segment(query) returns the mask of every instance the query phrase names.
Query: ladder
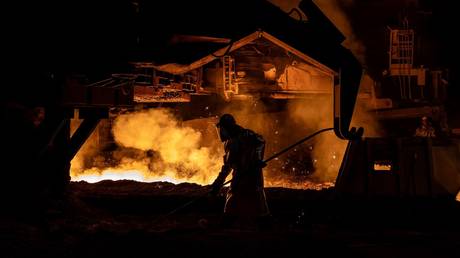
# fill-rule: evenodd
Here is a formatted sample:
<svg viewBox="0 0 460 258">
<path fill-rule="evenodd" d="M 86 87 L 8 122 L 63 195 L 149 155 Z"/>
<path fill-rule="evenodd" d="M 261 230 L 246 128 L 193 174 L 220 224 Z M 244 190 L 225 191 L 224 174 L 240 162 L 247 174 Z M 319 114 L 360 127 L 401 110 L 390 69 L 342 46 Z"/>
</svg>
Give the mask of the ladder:
<svg viewBox="0 0 460 258">
<path fill-rule="evenodd" d="M 235 64 L 234 59 L 230 56 L 226 55 L 222 57 L 222 68 L 223 76 L 223 93 L 224 97 L 226 100 L 230 100 L 231 96 L 237 94 L 238 94 L 238 85 L 236 82 Z"/>
<path fill-rule="evenodd" d="M 401 99 L 412 99 L 411 86 L 411 71 L 413 67 L 414 59 L 414 30 L 409 28 L 409 24 L 406 18 L 403 22 L 403 29 L 390 29 L 390 55 L 389 60 L 390 70 L 393 75 L 396 70 L 397 76 L 399 83 Z"/>
</svg>

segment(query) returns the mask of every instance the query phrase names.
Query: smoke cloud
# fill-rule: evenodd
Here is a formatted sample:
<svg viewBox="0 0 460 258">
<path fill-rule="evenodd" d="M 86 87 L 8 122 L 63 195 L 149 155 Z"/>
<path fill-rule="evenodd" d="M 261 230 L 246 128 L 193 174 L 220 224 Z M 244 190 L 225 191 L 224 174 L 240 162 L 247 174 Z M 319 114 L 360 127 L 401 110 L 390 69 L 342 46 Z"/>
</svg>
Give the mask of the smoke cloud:
<svg viewBox="0 0 460 258">
<path fill-rule="evenodd" d="M 354 31 L 351 25 L 350 20 L 345 11 L 344 8 L 349 7 L 354 4 L 354 0 L 314 0 L 314 2 L 321 10 L 342 33 L 346 38 L 344 42 L 343 41 L 343 46 L 349 49 L 360 62 L 361 64 L 365 64 L 366 49 L 363 43 L 359 40 Z"/>
<path fill-rule="evenodd" d="M 222 150 L 202 146 L 202 133 L 190 127 L 181 125 L 177 119 L 166 109 L 151 109 L 133 113 L 120 115 L 115 119 L 112 129 L 113 136 L 119 148 L 104 157 L 98 156 L 104 161 L 99 164 L 94 163 L 92 168 L 81 171 L 81 162 L 74 162 L 78 166 L 73 167 L 73 180 L 99 181 L 105 179 L 130 179 L 149 182 L 153 181 L 188 182 L 206 185 L 211 183 L 219 171 L 222 164 Z M 79 154 L 83 155 L 88 154 L 84 152 Z M 76 157 L 76 161 L 82 158 Z"/>
</svg>

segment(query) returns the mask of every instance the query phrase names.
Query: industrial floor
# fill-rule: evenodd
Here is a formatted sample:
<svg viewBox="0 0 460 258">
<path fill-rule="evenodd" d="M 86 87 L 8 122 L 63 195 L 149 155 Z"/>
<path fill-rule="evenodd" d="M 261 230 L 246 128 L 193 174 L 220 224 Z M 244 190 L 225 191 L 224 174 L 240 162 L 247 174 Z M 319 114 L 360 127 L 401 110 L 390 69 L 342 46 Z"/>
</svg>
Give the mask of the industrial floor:
<svg viewBox="0 0 460 258">
<path fill-rule="evenodd" d="M 208 189 L 194 184 L 144 183 L 129 181 L 105 181 L 94 184 L 71 182 L 66 202 L 53 202 L 44 210 L 2 216 L 0 222 L 0 257 L 220 257 L 426 257 L 460 257 L 460 203 L 450 199 L 374 200 L 347 201 L 336 199 L 333 188 L 318 191 L 275 188 L 266 188 L 266 194 L 273 217 L 272 227 L 261 231 L 249 224 L 240 228 L 222 229 L 218 224 L 224 201 L 223 195 L 216 197 L 205 197 L 168 216 L 170 212 L 204 194 Z"/>
</svg>

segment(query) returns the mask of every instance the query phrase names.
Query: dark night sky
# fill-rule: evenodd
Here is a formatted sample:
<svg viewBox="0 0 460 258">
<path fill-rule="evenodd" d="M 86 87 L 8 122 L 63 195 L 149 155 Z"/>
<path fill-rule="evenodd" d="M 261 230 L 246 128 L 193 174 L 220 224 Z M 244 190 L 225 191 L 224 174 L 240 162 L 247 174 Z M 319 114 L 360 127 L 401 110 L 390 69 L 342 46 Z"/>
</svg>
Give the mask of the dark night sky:
<svg viewBox="0 0 460 258">
<path fill-rule="evenodd" d="M 221 14 L 219 7 L 226 3 L 237 6 L 234 10 L 245 7 L 244 1 L 212 1 L 207 6 L 205 1 L 165 1 L 159 6 L 157 1 L 146 1 L 151 8 L 143 8 L 141 3 L 140 15 L 136 15 L 136 6 L 130 1 L 81 1 L 71 0 L 69 1 L 31 1 L 32 3 L 12 1 L 3 5 L 3 10 L 7 10 L 9 17 L 3 17 L 4 34 L 2 67 L 9 66 L 3 72 L 7 88 L 22 85 L 29 88 L 38 81 L 42 84 L 46 84 L 50 73 L 59 74 L 66 72 L 82 72 L 88 74 L 107 74 L 124 70 L 126 62 L 140 56 L 151 54 L 151 50 L 161 45 L 162 39 L 177 31 L 184 33 L 195 31 L 193 24 L 201 24 L 190 20 L 193 7 L 190 3 L 206 6 L 210 10 L 193 18 L 211 26 L 216 25 L 211 19 L 221 19 L 232 28 L 239 29 L 237 14 L 229 13 Z M 402 2 L 398 0 L 356 0 L 351 4 L 343 6 L 349 18 L 355 34 L 366 46 L 366 65 L 372 74 L 378 74 L 385 65 L 386 56 L 385 25 L 397 22 Z M 458 80 L 458 36 L 453 36 L 456 30 L 454 21 L 457 12 L 455 1 L 440 0 L 442 1 L 420 1 L 433 13 L 428 16 L 416 14 L 422 21 L 420 30 L 424 37 L 425 48 L 421 53 L 424 59 L 434 67 L 446 67 L 451 70 L 452 94 L 460 95 L 454 88 Z M 141 41 L 150 37 L 149 44 L 141 47 L 137 42 L 138 35 Z"/>
</svg>

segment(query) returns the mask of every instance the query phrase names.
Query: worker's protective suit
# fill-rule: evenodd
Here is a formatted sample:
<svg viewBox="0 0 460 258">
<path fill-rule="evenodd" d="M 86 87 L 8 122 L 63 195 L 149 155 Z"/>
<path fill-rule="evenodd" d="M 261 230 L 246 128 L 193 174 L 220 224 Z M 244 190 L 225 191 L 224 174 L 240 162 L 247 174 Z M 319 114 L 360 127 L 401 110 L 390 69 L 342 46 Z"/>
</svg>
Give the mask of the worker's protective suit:
<svg viewBox="0 0 460 258">
<path fill-rule="evenodd" d="M 227 124 L 221 123 L 217 125 L 219 126 L 221 139 L 224 143 L 225 152 L 224 159 L 224 163 L 220 172 L 213 184 L 213 192 L 218 192 L 227 177 L 232 171 L 232 180 L 229 191 L 227 193 L 224 211 L 224 215 L 235 217 L 261 217 L 269 215 L 269 211 L 266 200 L 264 190 L 264 186 L 262 169 L 265 165 L 263 161 L 265 142 L 261 135 L 259 135 L 249 129 L 245 129 L 233 123 Z"/>
</svg>

